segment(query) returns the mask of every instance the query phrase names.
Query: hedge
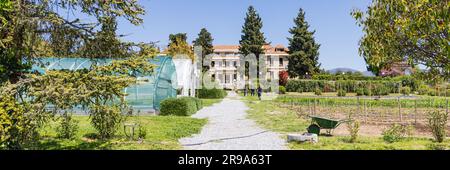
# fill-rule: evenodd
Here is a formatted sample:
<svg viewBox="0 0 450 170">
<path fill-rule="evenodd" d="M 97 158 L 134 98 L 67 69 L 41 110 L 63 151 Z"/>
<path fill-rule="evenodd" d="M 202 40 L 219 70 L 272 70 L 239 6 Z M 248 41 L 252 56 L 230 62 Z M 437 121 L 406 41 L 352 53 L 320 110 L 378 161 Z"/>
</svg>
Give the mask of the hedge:
<svg viewBox="0 0 450 170">
<path fill-rule="evenodd" d="M 214 89 L 216 88 L 211 89 L 201 88 L 203 89 L 198 89 L 197 92 L 199 98 L 212 99 L 220 99 L 224 98 L 227 94 L 225 90 L 221 89 Z"/>
<path fill-rule="evenodd" d="M 398 93 L 400 88 L 401 82 L 393 81 L 366 81 L 344 80 L 333 81 L 321 80 L 290 80 L 285 87 L 288 92 L 315 92 L 317 88 L 323 92 L 336 92 L 341 89 L 347 92 L 357 92 L 359 88 L 368 89 L 375 95 L 386 95 L 390 93 Z"/>
<path fill-rule="evenodd" d="M 191 115 L 195 113 L 203 107 L 202 105 L 202 101 L 200 99 L 192 97 L 182 97 L 178 98 L 169 98 L 162 101 L 161 104 L 160 114 L 163 115 L 172 115 L 183 116 L 187 116 Z"/>
</svg>

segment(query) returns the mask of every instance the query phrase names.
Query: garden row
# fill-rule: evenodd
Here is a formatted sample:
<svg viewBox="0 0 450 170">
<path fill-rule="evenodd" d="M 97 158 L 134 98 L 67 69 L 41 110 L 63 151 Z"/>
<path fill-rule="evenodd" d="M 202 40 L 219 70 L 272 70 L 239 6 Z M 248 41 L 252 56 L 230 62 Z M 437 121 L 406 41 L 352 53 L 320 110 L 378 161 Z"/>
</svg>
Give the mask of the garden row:
<svg viewBox="0 0 450 170">
<path fill-rule="evenodd" d="M 448 107 L 449 99 L 439 98 L 428 98 L 412 99 L 400 98 L 400 100 L 396 99 L 378 99 L 376 100 L 368 98 L 307 98 L 303 97 L 301 98 L 293 96 L 281 96 L 276 99 L 276 101 L 284 103 L 293 104 L 300 104 L 305 105 L 312 104 L 316 103 L 322 105 L 338 106 L 342 106 L 361 105 L 365 103 L 366 105 L 376 107 L 399 107 L 399 103 L 401 108 L 415 108 L 413 107 L 422 108 L 444 108 Z"/>
<path fill-rule="evenodd" d="M 379 81 L 368 81 L 346 80 L 331 81 L 325 80 L 289 80 L 286 85 L 285 90 L 288 92 L 315 92 L 317 96 L 324 92 L 338 92 L 338 96 L 345 96 L 345 93 L 355 93 L 359 96 L 373 96 L 388 95 L 391 93 L 401 93 L 407 95 L 411 93 L 416 92 L 421 95 L 440 96 L 450 96 L 450 89 L 446 89 L 449 87 L 438 89 L 433 89 L 425 85 L 419 85 L 415 83 L 411 83 L 404 81 L 387 81 L 383 80 Z M 282 87 L 280 91 L 285 91 Z"/>
</svg>

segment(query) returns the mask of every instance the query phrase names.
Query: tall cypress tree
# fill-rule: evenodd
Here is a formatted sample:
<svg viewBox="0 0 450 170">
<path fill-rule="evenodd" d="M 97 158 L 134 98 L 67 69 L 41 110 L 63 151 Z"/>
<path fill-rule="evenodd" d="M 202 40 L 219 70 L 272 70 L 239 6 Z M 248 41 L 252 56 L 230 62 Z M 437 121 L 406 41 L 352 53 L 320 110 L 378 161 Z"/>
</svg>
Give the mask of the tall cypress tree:
<svg viewBox="0 0 450 170">
<path fill-rule="evenodd" d="M 305 20 L 305 12 L 300 8 L 298 15 L 294 20 L 295 26 L 288 31 L 293 36 L 290 38 L 288 38 L 289 42 L 289 58 L 288 56 L 289 63 L 288 68 L 288 72 L 291 77 L 297 77 L 304 76 L 307 74 L 311 75 L 320 72 L 320 64 L 318 60 L 320 44 L 316 43 L 314 39 L 314 35 L 315 31 L 308 31 L 309 25 Z"/>
<path fill-rule="evenodd" d="M 263 25 L 262 21 L 259 15 L 252 5 L 248 9 L 245 20 L 245 22 L 242 28 L 242 33 L 240 43 L 239 51 L 244 55 L 252 54 L 252 53 L 256 55 L 257 60 L 259 61 L 259 55 L 264 53 L 263 45 L 267 44 L 266 43 L 266 40 L 264 36 L 264 34 L 261 30 L 261 29 Z M 257 62 L 257 78 L 259 81 L 259 62 Z M 245 64 L 246 69 L 245 73 L 248 77 L 248 71 L 249 63 Z"/>
<path fill-rule="evenodd" d="M 199 34 L 198 33 L 198 38 L 193 41 L 194 46 L 201 46 L 202 48 L 202 58 L 201 62 L 202 66 L 202 72 L 208 71 L 209 70 L 209 66 L 205 66 L 203 63 L 206 56 L 213 53 L 214 51 L 213 45 L 212 43 L 214 39 L 213 39 L 211 35 L 207 30 L 206 28 L 202 28 Z"/>
</svg>

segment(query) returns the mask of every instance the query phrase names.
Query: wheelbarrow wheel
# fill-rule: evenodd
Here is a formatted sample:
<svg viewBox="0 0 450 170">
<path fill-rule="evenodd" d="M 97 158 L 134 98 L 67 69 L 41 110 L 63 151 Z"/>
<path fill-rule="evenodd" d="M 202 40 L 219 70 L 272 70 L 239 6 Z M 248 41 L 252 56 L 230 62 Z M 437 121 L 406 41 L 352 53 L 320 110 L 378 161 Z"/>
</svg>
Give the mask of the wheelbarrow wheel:
<svg viewBox="0 0 450 170">
<path fill-rule="evenodd" d="M 319 126 L 315 124 L 311 124 L 307 129 L 308 133 L 313 133 L 319 135 L 320 133 L 320 127 Z"/>
</svg>

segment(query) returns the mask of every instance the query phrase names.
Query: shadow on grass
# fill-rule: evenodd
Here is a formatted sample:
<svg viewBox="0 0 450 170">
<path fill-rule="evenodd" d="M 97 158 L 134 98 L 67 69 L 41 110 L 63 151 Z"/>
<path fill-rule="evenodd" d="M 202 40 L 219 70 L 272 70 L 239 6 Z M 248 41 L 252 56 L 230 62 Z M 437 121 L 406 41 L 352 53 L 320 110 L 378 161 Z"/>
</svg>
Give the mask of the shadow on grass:
<svg viewBox="0 0 450 170">
<path fill-rule="evenodd" d="M 97 135 L 93 133 L 88 133 L 90 134 L 86 134 L 80 139 L 67 139 L 49 138 L 45 138 L 41 140 L 38 142 L 32 144 L 28 147 L 29 149 L 38 150 L 110 150 L 112 146 L 112 145 L 109 140 L 103 140 L 97 139 Z"/>
</svg>

